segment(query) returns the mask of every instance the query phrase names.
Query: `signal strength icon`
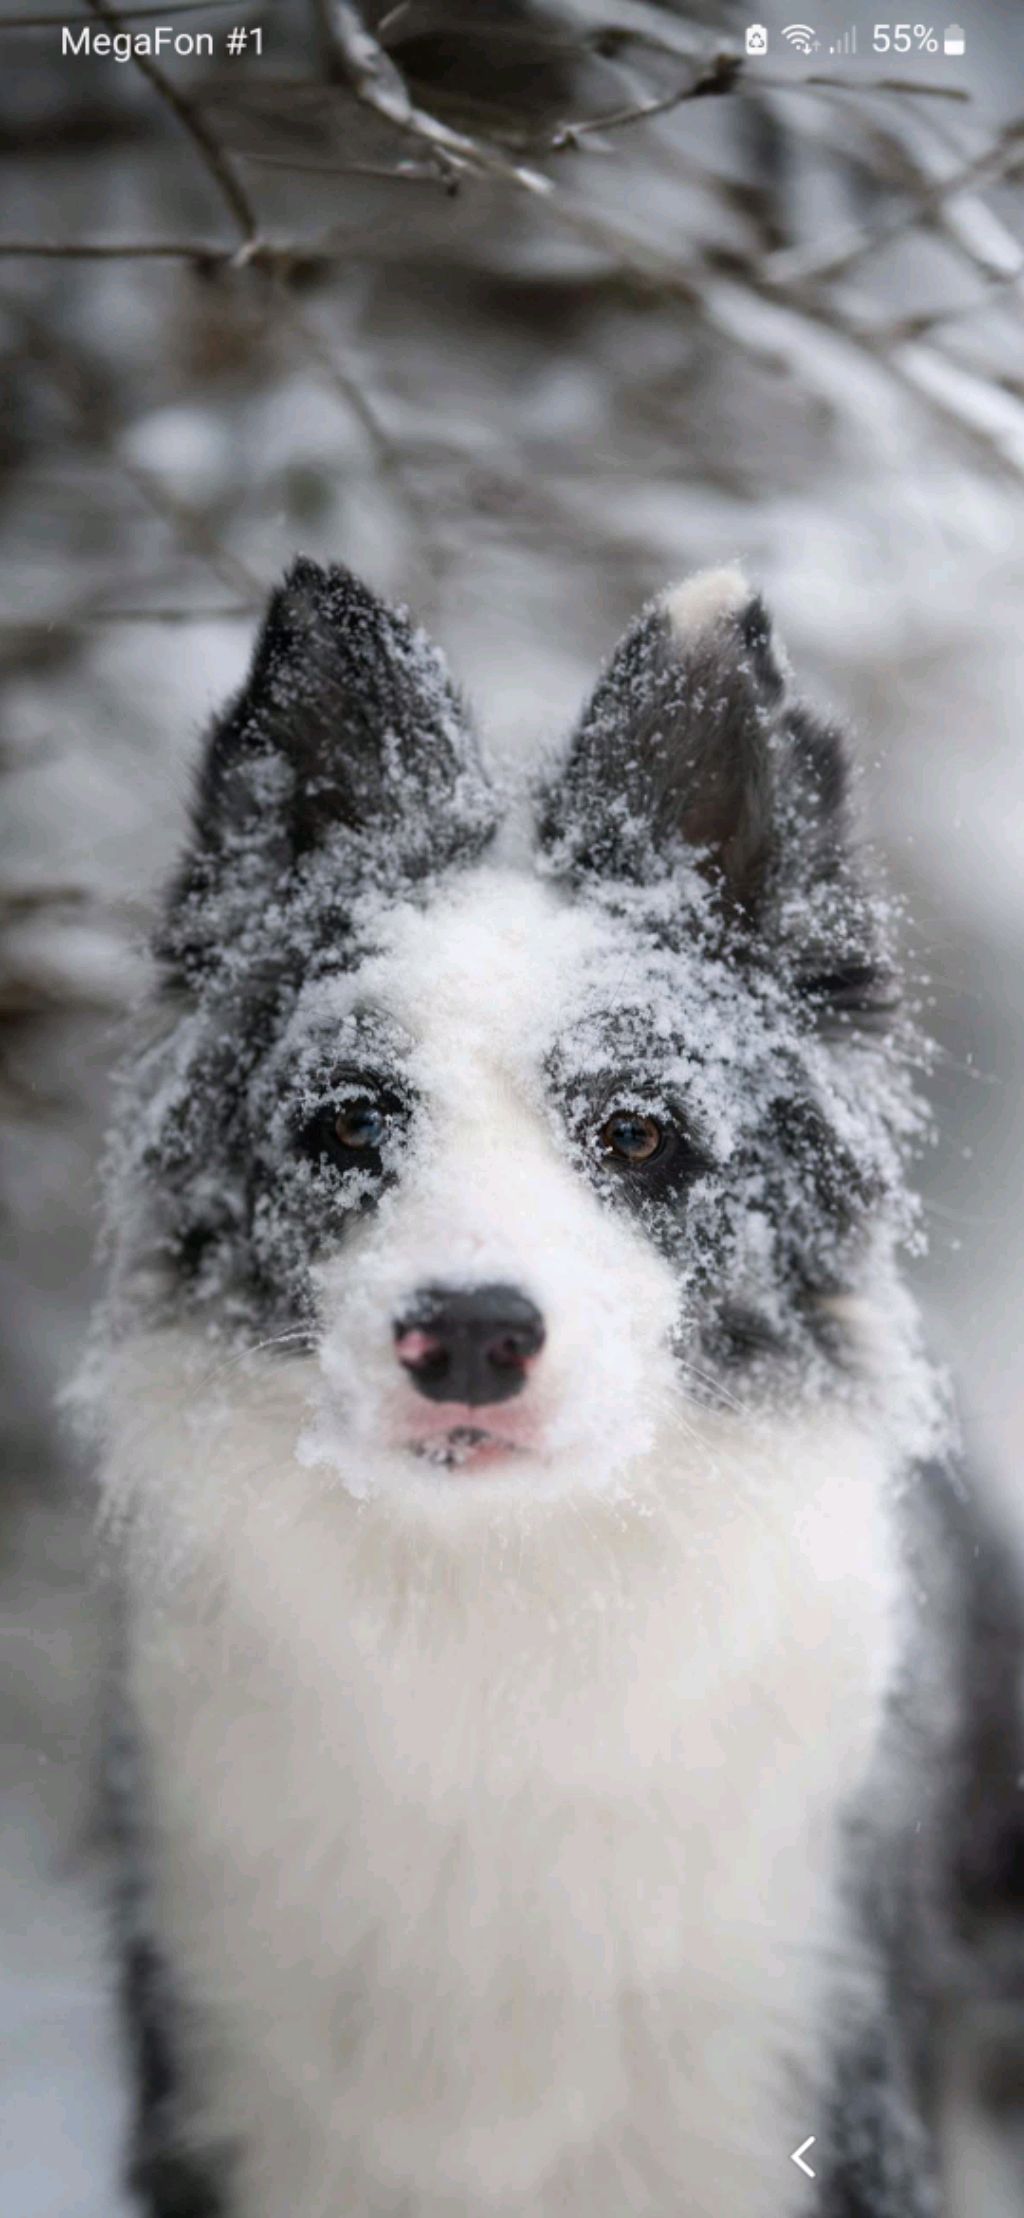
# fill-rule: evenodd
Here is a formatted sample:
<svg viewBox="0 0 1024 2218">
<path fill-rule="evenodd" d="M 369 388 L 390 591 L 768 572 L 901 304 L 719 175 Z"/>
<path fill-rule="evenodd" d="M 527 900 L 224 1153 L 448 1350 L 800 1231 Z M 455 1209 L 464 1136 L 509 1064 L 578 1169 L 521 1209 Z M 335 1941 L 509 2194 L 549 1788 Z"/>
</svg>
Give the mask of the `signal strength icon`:
<svg viewBox="0 0 1024 2218">
<path fill-rule="evenodd" d="M 857 52 L 857 31 L 855 25 L 850 25 L 841 38 L 829 46 L 830 55 L 847 56 L 855 56 Z"/>
<path fill-rule="evenodd" d="M 803 24 L 795 23 L 783 28 L 782 37 L 796 50 L 806 56 L 818 50 L 819 42 L 813 28 Z"/>
</svg>

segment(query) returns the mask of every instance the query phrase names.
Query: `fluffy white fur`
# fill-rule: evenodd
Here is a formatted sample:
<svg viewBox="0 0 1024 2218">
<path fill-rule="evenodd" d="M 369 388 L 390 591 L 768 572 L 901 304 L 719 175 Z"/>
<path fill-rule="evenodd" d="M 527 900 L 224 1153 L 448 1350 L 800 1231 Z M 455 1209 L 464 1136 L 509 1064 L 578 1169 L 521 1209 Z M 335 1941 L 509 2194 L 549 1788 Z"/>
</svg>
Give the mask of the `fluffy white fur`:
<svg viewBox="0 0 1024 2218">
<path fill-rule="evenodd" d="M 247 2218 L 436 2218 L 784 2218 L 806 2195 L 788 2152 L 816 2127 L 821 2033 L 858 1970 L 835 1897 L 835 1781 L 854 1787 L 869 1762 L 895 1639 L 886 1449 L 839 1410 L 774 1424 L 698 1411 L 665 1348 L 677 1295 L 667 1263 L 581 1179 L 554 1132 L 537 1085 L 534 1042 L 607 952 L 607 925 L 492 871 L 467 882 L 434 912 L 398 910 L 375 962 L 325 991 L 383 1005 L 412 1040 L 431 1122 L 415 1168 L 323 1271 L 323 1357 L 224 1356 L 196 1332 L 142 1334 L 121 1347 L 109 1383 L 108 1503 L 129 1524 L 134 1600 L 129 1682 L 151 1753 L 157 1924 L 201 2022 L 202 2131 L 245 2149 L 237 2207 Z M 389 1340 L 396 1304 L 422 1281 L 469 1275 L 521 1284 L 542 1306 L 550 1334 L 520 1452 L 486 1474 L 435 1469 L 401 1445 L 407 1405 Z"/>
</svg>

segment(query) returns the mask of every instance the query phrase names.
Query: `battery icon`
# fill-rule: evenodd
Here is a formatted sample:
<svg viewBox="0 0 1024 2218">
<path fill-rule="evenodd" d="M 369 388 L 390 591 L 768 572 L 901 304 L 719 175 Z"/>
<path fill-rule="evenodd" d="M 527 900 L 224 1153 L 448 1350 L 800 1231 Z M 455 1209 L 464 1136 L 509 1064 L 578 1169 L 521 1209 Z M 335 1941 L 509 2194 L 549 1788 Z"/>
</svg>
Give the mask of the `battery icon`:
<svg viewBox="0 0 1024 2218">
<path fill-rule="evenodd" d="M 944 33 L 944 51 L 945 55 L 962 56 L 965 52 L 965 33 L 962 27 L 956 24 L 951 24 Z"/>
</svg>

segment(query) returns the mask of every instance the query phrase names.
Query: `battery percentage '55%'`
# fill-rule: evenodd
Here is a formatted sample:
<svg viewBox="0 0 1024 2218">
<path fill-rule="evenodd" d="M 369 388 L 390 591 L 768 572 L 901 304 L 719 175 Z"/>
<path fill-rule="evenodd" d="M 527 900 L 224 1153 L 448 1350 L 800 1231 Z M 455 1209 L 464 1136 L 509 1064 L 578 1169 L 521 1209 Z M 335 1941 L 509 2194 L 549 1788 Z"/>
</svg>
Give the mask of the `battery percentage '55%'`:
<svg viewBox="0 0 1024 2218">
<path fill-rule="evenodd" d="M 939 37 L 932 27 L 920 24 L 897 23 L 893 24 L 877 23 L 873 26 L 872 41 L 874 51 L 880 53 L 891 52 L 904 54 L 915 53 L 937 53 L 939 48 Z"/>
</svg>

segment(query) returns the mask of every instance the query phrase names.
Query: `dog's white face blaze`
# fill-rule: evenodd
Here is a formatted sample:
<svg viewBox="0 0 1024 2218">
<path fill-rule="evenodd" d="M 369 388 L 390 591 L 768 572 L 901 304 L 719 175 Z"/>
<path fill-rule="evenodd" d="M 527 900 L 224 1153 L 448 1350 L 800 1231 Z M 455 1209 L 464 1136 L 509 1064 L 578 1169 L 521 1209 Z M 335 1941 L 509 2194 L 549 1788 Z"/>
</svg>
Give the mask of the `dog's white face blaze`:
<svg viewBox="0 0 1024 2218">
<path fill-rule="evenodd" d="M 318 992 L 320 1017 L 333 999 L 341 1019 L 357 1003 L 386 1015 L 409 1043 L 407 1068 L 424 1109 L 397 1184 L 318 1270 L 323 1382 L 317 1419 L 304 1435 L 303 1454 L 331 1463 L 354 1492 L 475 1484 L 551 1493 L 573 1485 L 588 1491 L 620 1481 L 654 1443 L 659 1413 L 679 1396 L 669 1345 L 680 1293 L 670 1268 L 638 1230 L 599 1200 L 561 1139 L 543 1090 L 543 1057 L 602 974 L 612 981 L 629 954 L 612 924 L 523 876 L 491 868 L 458 881 L 427 909 L 399 905 L 378 929 L 384 945 L 354 975 Z M 419 1287 L 438 1283 L 468 1288 L 495 1282 L 520 1288 L 541 1311 L 546 1337 L 521 1393 L 493 1408 L 426 1401 L 396 1361 L 393 1326 Z M 448 1470 L 421 1452 L 461 1426 L 489 1436 Z"/>
</svg>

